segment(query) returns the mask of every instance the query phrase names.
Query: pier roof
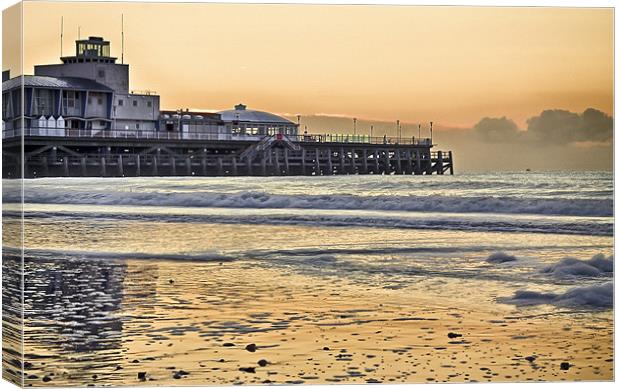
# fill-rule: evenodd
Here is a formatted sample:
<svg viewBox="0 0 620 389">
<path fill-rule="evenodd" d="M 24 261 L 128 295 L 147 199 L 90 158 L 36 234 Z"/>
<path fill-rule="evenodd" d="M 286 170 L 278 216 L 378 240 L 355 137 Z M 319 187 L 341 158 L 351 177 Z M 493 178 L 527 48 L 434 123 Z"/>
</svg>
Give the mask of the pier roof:
<svg viewBox="0 0 620 389">
<path fill-rule="evenodd" d="M 227 122 L 231 121 L 265 123 L 272 123 L 292 125 L 296 123 L 274 114 L 262 111 L 254 110 L 248 110 L 245 105 L 239 104 L 232 110 L 226 110 L 218 112 L 221 116 L 222 120 Z"/>
<path fill-rule="evenodd" d="M 41 76 L 25 75 L 23 78 L 23 86 L 28 87 L 53 88 L 97 91 L 112 92 L 112 89 L 95 81 L 87 79 L 74 77 L 61 77 Z M 16 77 L 2 82 L 2 88 L 3 92 L 7 90 L 15 89 L 20 87 L 22 83 L 22 77 Z"/>
</svg>

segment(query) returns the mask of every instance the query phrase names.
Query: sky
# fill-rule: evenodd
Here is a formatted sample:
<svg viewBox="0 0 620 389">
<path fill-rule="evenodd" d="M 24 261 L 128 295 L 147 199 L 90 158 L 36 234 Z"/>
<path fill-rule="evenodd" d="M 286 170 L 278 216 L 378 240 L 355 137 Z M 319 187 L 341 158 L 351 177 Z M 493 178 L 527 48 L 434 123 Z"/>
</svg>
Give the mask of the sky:
<svg viewBox="0 0 620 389">
<path fill-rule="evenodd" d="M 438 129 L 473 131 L 483 118 L 508 118 L 521 131 L 528 131 L 530 121 L 547 110 L 562 110 L 580 115 L 590 107 L 613 117 L 613 9 L 607 8 L 363 6 L 212 4 L 24 2 L 24 73 L 32 74 L 34 64 L 58 63 L 60 54 L 60 19 L 64 17 L 64 55 L 73 55 L 79 25 L 82 38 L 92 35 L 101 36 L 111 41 L 113 55 L 121 58 L 121 14 L 125 21 L 125 63 L 130 64 L 130 88 L 138 90 L 153 90 L 161 94 L 162 108 L 227 109 L 241 102 L 255 109 L 315 119 L 315 132 L 324 132 L 331 117 L 357 118 L 361 120 L 393 123 L 398 119 L 412 129 L 407 135 L 417 134 L 417 123 L 435 122 Z M 3 69 L 12 68 L 12 75 L 20 71 L 5 43 Z M 583 148 L 588 145 L 582 142 L 571 146 Z"/>
</svg>

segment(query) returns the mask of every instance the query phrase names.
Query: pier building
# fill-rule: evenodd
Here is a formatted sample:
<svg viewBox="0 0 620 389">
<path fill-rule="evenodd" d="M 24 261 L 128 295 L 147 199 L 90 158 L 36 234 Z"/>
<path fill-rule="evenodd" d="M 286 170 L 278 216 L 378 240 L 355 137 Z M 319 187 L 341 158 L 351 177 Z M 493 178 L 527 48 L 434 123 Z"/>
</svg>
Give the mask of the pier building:
<svg viewBox="0 0 620 389">
<path fill-rule="evenodd" d="M 11 78 L 8 71 L 3 72 L 2 103 L 3 178 L 70 176 L 152 176 L 295 175 L 370 174 L 453 174 L 452 152 L 434 151 L 432 139 L 413 139 L 327 134 L 299 133 L 299 125 L 281 116 L 238 104 L 232 109 L 215 112 L 184 109 L 164 110 L 160 109 L 160 96 L 152 91 L 131 91 L 129 80 L 129 64 L 119 63 L 110 53 L 110 42 L 98 37 L 90 37 L 75 43 L 75 55 L 61 57 L 61 63 L 34 66 L 34 74 Z"/>
</svg>

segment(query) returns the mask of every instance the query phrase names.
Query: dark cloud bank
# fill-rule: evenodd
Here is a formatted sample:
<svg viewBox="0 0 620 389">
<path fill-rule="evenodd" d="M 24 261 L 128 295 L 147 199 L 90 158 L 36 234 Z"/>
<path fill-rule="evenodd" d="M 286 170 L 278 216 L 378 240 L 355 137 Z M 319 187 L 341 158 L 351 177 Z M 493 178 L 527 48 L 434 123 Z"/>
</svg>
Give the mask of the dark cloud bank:
<svg viewBox="0 0 620 389">
<path fill-rule="evenodd" d="M 456 171 L 526 170 L 611 170 L 613 163 L 613 118 L 604 112 L 589 107 L 582 114 L 559 109 L 544 110 L 540 115 L 529 118 L 525 129 L 520 129 L 514 121 L 506 117 L 484 117 L 472 128 L 452 128 L 436 126 L 433 134 L 434 142 L 439 150 L 453 150 L 455 157 Z M 306 125 L 311 133 L 352 133 L 352 118 L 315 115 L 302 117 L 302 127 Z M 374 136 L 396 136 L 396 123 L 361 120 L 357 121 L 358 133 L 367 134 L 372 124 Z M 418 136 L 418 126 L 404 123 L 403 137 Z M 421 132 L 422 137 L 429 137 L 428 125 L 426 123 Z"/>
</svg>

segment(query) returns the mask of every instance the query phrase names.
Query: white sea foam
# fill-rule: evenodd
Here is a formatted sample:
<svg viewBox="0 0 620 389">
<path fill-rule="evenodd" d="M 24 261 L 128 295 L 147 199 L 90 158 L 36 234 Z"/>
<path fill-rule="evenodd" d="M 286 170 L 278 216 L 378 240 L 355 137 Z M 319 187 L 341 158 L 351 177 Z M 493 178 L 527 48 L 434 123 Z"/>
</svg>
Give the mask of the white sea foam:
<svg viewBox="0 0 620 389">
<path fill-rule="evenodd" d="M 546 267 L 542 269 L 541 273 L 549 274 L 559 278 L 583 276 L 590 277 L 609 276 L 613 276 L 613 271 L 614 267 L 613 260 L 613 256 L 606 257 L 602 254 L 598 254 L 587 260 L 581 260 L 571 257 L 567 257 L 555 264 Z"/>
<path fill-rule="evenodd" d="M 489 257 L 488 257 L 486 261 L 490 263 L 497 263 L 497 264 L 516 261 L 517 260 L 516 256 L 508 254 L 504 252 L 500 251 L 492 253 Z"/>
</svg>

